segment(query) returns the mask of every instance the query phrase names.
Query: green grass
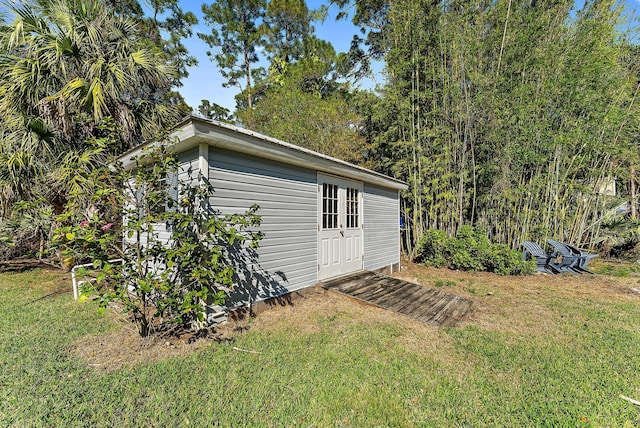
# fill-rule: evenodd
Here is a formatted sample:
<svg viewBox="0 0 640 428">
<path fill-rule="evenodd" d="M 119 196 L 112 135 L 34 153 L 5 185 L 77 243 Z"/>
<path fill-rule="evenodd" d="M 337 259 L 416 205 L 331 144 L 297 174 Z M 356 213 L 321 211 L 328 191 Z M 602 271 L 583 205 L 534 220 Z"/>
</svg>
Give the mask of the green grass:
<svg viewBox="0 0 640 428">
<path fill-rule="evenodd" d="M 636 263 L 623 263 L 608 261 L 599 261 L 594 264 L 594 272 L 601 274 L 614 276 L 619 277 L 639 276 L 640 270 L 640 264 Z"/>
<path fill-rule="evenodd" d="M 550 312 L 549 327 L 538 335 L 488 329 L 472 324 L 463 328 L 437 329 L 406 323 L 403 319 L 367 318 L 360 311 L 310 312 L 304 329 L 299 322 L 287 324 L 285 310 L 273 326 L 258 322 L 232 343 L 212 344 L 188 356 L 132 366 L 108 373 L 88 369 L 85 362 L 69 352 L 71 345 L 84 335 L 104 333 L 116 327 L 91 304 L 76 304 L 68 293 L 32 302 L 51 291 L 52 274 L 38 271 L 0 275 L 0 426 L 331 426 L 639 426 L 640 409 L 619 398 L 620 394 L 640 397 L 640 300 L 571 299 L 544 293 L 538 303 Z M 233 347 L 260 351 L 256 354 L 233 351 Z M 417 345 L 407 346 L 408 338 L 415 338 Z"/>
<path fill-rule="evenodd" d="M 447 281 L 441 280 L 437 280 L 432 284 L 436 287 L 448 287 L 455 286 L 456 284 L 456 282 L 451 280 L 445 280 Z"/>
</svg>

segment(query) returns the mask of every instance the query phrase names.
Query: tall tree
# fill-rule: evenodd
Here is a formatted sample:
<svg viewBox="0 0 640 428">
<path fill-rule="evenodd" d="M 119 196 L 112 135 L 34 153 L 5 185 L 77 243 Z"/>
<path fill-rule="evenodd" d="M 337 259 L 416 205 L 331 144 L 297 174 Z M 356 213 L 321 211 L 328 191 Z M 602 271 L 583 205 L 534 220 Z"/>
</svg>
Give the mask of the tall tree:
<svg viewBox="0 0 640 428">
<path fill-rule="evenodd" d="M 366 162 L 366 147 L 359 131 L 361 127 L 361 117 L 349 102 L 351 89 L 346 84 L 338 82 L 341 75 L 341 55 L 337 55 L 331 43 L 319 39 L 313 34 L 311 25 L 315 12 L 309 11 L 304 2 L 293 1 L 276 3 L 277 8 L 294 5 L 293 9 L 287 13 L 285 9 L 280 9 L 279 22 L 275 23 L 270 34 L 272 40 L 278 41 L 275 45 L 268 45 L 273 56 L 268 76 L 260 82 L 262 90 L 252 109 L 240 107 L 235 115 L 247 126 L 297 145 L 362 165 Z M 278 31 L 277 28 L 286 28 L 286 31 Z"/>
<path fill-rule="evenodd" d="M 309 10 L 305 0 L 270 0 L 267 7 L 262 27 L 266 38 L 266 50 L 273 67 L 281 67 L 285 64 L 293 62 L 300 58 L 304 52 L 304 38 L 314 33 L 313 22 L 326 19 L 327 11 L 325 5 L 317 10 Z"/>
<path fill-rule="evenodd" d="M 207 55 L 218 67 L 222 75 L 226 80 L 224 87 L 236 86 L 243 92 L 246 98 L 247 105 L 251 110 L 253 103 L 252 78 L 262 71 L 252 66 L 259 61 L 256 49 L 261 44 L 262 32 L 260 21 L 264 18 L 266 5 L 265 0 L 223 0 L 208 5 L 203 3 L 202 8 L 205 22 L 211 27 L 211 34 L 198 33 L 198 37 L 214 50 L 207 51 Z"/>
<path fill-rule="evenodd" d="M 229 109 L 223 107 L 215 103 L 211 103 L 209 100 L 203 99 L 200 104 L 198 108 L 198 113 L 207 118 L 212 119 L 218 121 L 227 122 L 231 122 L 232 116 Z"/>
<path fill-rule="evenodd" d="M 361 125 L 361 117 L 349 104 L 342 94 L 337 92 L 322 98 L 294 86 L 278 86 L 271 88 L 267 94 L 257 102 L 253 111 L 238 110 L 237 114 L 242 122 L 248 127 L 294 144 L 354 163 L 369 166 L 366 162 L 367 149 L 364 139 L 358 131 Z"/>
<path fill-rule="evenodd" d="M 368 57 L 384 57 L 386 84 L 367 117 L 365 134 L 378 152 L 392 155 L 377 157 L 377 166 L 408 181 L 411 187 L 405 194 L 403 210 L 410 220 L 413 241 L 425 228 L 434 227 L 454 234 L 463 223 L 483 226 L 494 239 L 516 247 L 523 238 L 544 238 L 551 235 L 577 242 L 590 239 L 608 204 L 616 202 L 601 192 L 611 176 L 627 177 L 618 165 L 630 165 L 634 140 L 632 129 L 637 120 L 637 71 L 630 71 L 625 38 L 620 36 L 621 9 L 609 0 L 590 2 L 573 11 L 574 2 L 559 0 L 486 2 L 478 0 L 448 0 L 438 3 L 421 0 L 336 0 L 345 14 L 352 6 L 354 23 L 363 27 Z"/>
<path fill-rule="evenodd" d="M 338 6 L 340 10 L 336 19 L 345 19 L 351 16 L 352 23 L 360 29 L 360 33 L 353 36 L 348 57 L 355 76 L 358 78 L 369 74 L 372 60 L 383 60 L 388 47 L 387 36 L 388 22 L 388 14 L 391 2 L 387 0 L 330 0 L 330 4 Z"/>
<path fill-rule="evenodd" d="M 116 15 L 100 0 L 56 0 L 52 1 L 32 1 L 7 5 L 8 16 L 0 29 L 0 114 L 2 120 L 0 148 L 0 184 L 13 201 L 44 198 L 59 211 L 63 205 L 69 183 L 59 179 L 59 168 L 66 157 L 81 154 L 86 148 L 86 139 L 101 135 L 104 119 L 112 118 L 119 132 L 119 146 L 107 148 L 113 151 L 121 151 L 157 134 L 160 130 L 174 123 L 179 116 L 173 106 L 163 104 L 177 71 L 167 63 L 165 54 L 148 42 L 142 30 L 132 18 Z"/>
<path fill-rule="evenodd" d="M 163 48 L 165 52 L 178 72 L 178 78 L 187 77 L 188 75 L 187 67 L 197 65 L 197 59 L 189 53 L 182 41 L 185 38 L 192 36 L 192 26 L 198 23 L 197 18 L 193 12 L 183 10 L 179 0 L 149 0 L 153 10 L 150 18 L 153 25 L 149 27 L 150 39 Z M 163 38 L 163 33 L 168 35 Z"/>
</svg>

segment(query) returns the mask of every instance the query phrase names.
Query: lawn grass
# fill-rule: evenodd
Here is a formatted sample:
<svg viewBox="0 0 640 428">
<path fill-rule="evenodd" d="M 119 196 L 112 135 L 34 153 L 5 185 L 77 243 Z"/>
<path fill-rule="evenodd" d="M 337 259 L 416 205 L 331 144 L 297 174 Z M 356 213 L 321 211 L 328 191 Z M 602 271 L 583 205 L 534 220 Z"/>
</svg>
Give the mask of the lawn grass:
<svg viewBox="0 0 640 428">
<path fill-rule="evenodd" d="M 640 264 L 636 262 L 635 263 L 625 262 L 603 261 L 599 261 L 594 264 L 594 272 L 601 274 L 619 277 L 640 276 Z"/>
<path fill-rule="evenodd" d="M 331 427 L 346 426 L 640 426 L 640 409 L 621 399 L 620 394 L 640 398 L 640 296 L 618 294 L 607 277 L 599 275 L 583 283 L 538 284 L 541 276 L 495 285 L 492 275 L 473 276 L 471 280 L 457 278 L 451 291 L 463 294 L 473 280 L 473 292 L 467 293 L 478 306 L 468 322 L 456 328 L 437 329 L 329 294 L 314 296 L 295 305 L 263 313 L 231 342 L 213 343 L 187 355 L 128 366 L 112 371 L 100 371 L 87 366 L 87 362 L 70 351 L 83 336 L 112 333 L 119 327 L 108 314 L 99 315 L 93 303 L 75 303 L 68 292 L 37 300 L 66 286 L 55 272 L 34 271 L 17 274 L 0 274 L 0 426 L 324 426 Z M 257 352 L 239 352 L 233 347 Z"/>
</svg>

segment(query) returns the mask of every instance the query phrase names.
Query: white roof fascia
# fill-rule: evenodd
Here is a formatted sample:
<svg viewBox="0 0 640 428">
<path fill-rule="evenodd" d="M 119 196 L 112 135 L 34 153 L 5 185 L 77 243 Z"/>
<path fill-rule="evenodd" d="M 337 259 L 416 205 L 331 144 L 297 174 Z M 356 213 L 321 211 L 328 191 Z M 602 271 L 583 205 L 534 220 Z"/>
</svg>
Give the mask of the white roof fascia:
<svg viewBox="0 0 640 428">
<path fill-rule="evenodd" d="M 170 135 L 166 142 L 173 152 L 180 153 L 198 145 L 197 141 L 193 139 L 195 131 L 195 128 L 191 122 L 183 122 L 178 125 Z M 135 167 L 135 163 L 133 159 L 141 157 L 144 151 L 146 151 L 155 146 L 160 146 L 161 143 L 157 141 L 150 141 L 137 146 L 125 152 L 118 157 L 118 159 L 123 165 L 126 171 Z"/>
<path fill-rule="evenodd" d="M 380 185 L 384 187 L 402 190 L 406 189 L 407 185 L 401 181 L 367 169 L 303 148 L 248 130 L 229 125 L 196 118 L 195 127 L 195 136 L 211 145 L 286 163 L 361 181 Z"/>
<path fill-rule="evenodd" d="M 408 187 L 404 182 L 350 163 L 279 140 L 266 136 L 262 134 L 229 124 L 191 116 L 179 124 L 171 135 L 170 141 L 177 141 L 172 148 L 177 154 L 203 143 L 237 152 L 244 153 L 289 164 L 303 167 L 360 181 L 378 185 L 387 188 L 404 190 Z M 143 148 L 159 143 L 144 144 L 125 153 L 118 158 L 128 168 L 134 167 L 131 157 L 140 156 Z"/>
</svg>

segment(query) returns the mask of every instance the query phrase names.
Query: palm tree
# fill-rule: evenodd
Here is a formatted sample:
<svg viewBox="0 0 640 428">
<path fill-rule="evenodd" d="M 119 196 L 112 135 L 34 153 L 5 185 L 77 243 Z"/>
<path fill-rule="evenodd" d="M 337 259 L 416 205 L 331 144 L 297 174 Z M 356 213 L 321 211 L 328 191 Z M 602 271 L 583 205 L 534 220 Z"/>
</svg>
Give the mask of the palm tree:
<svg viewBox="0 0 640 428">
<path fill-rule="evenodd" d="M 63 157 L 73 153 L 81 153 L 87 148 L 87 139 L 101 136 L 103 121 L 110 117 L 118 130 L 118 147 L 110 147 L 111 152 L 124 150 L 152 137 L 177 120 L 177 110 L 166 102 L 176 71 L 161 50 L 149 41 L 133 19 L 115 13 L 100 0 L 32 0 L 24 2 L 3 2 L 7 15 L 0 25 L 0 188 L 5 207 L 0 207 L 6 216 L 13 205 L 3 197 L 10 197 L 13 201 L 43 197 L 56 208 L 64 201 L 66 183 L 55 182 Z"/>
</svg>

